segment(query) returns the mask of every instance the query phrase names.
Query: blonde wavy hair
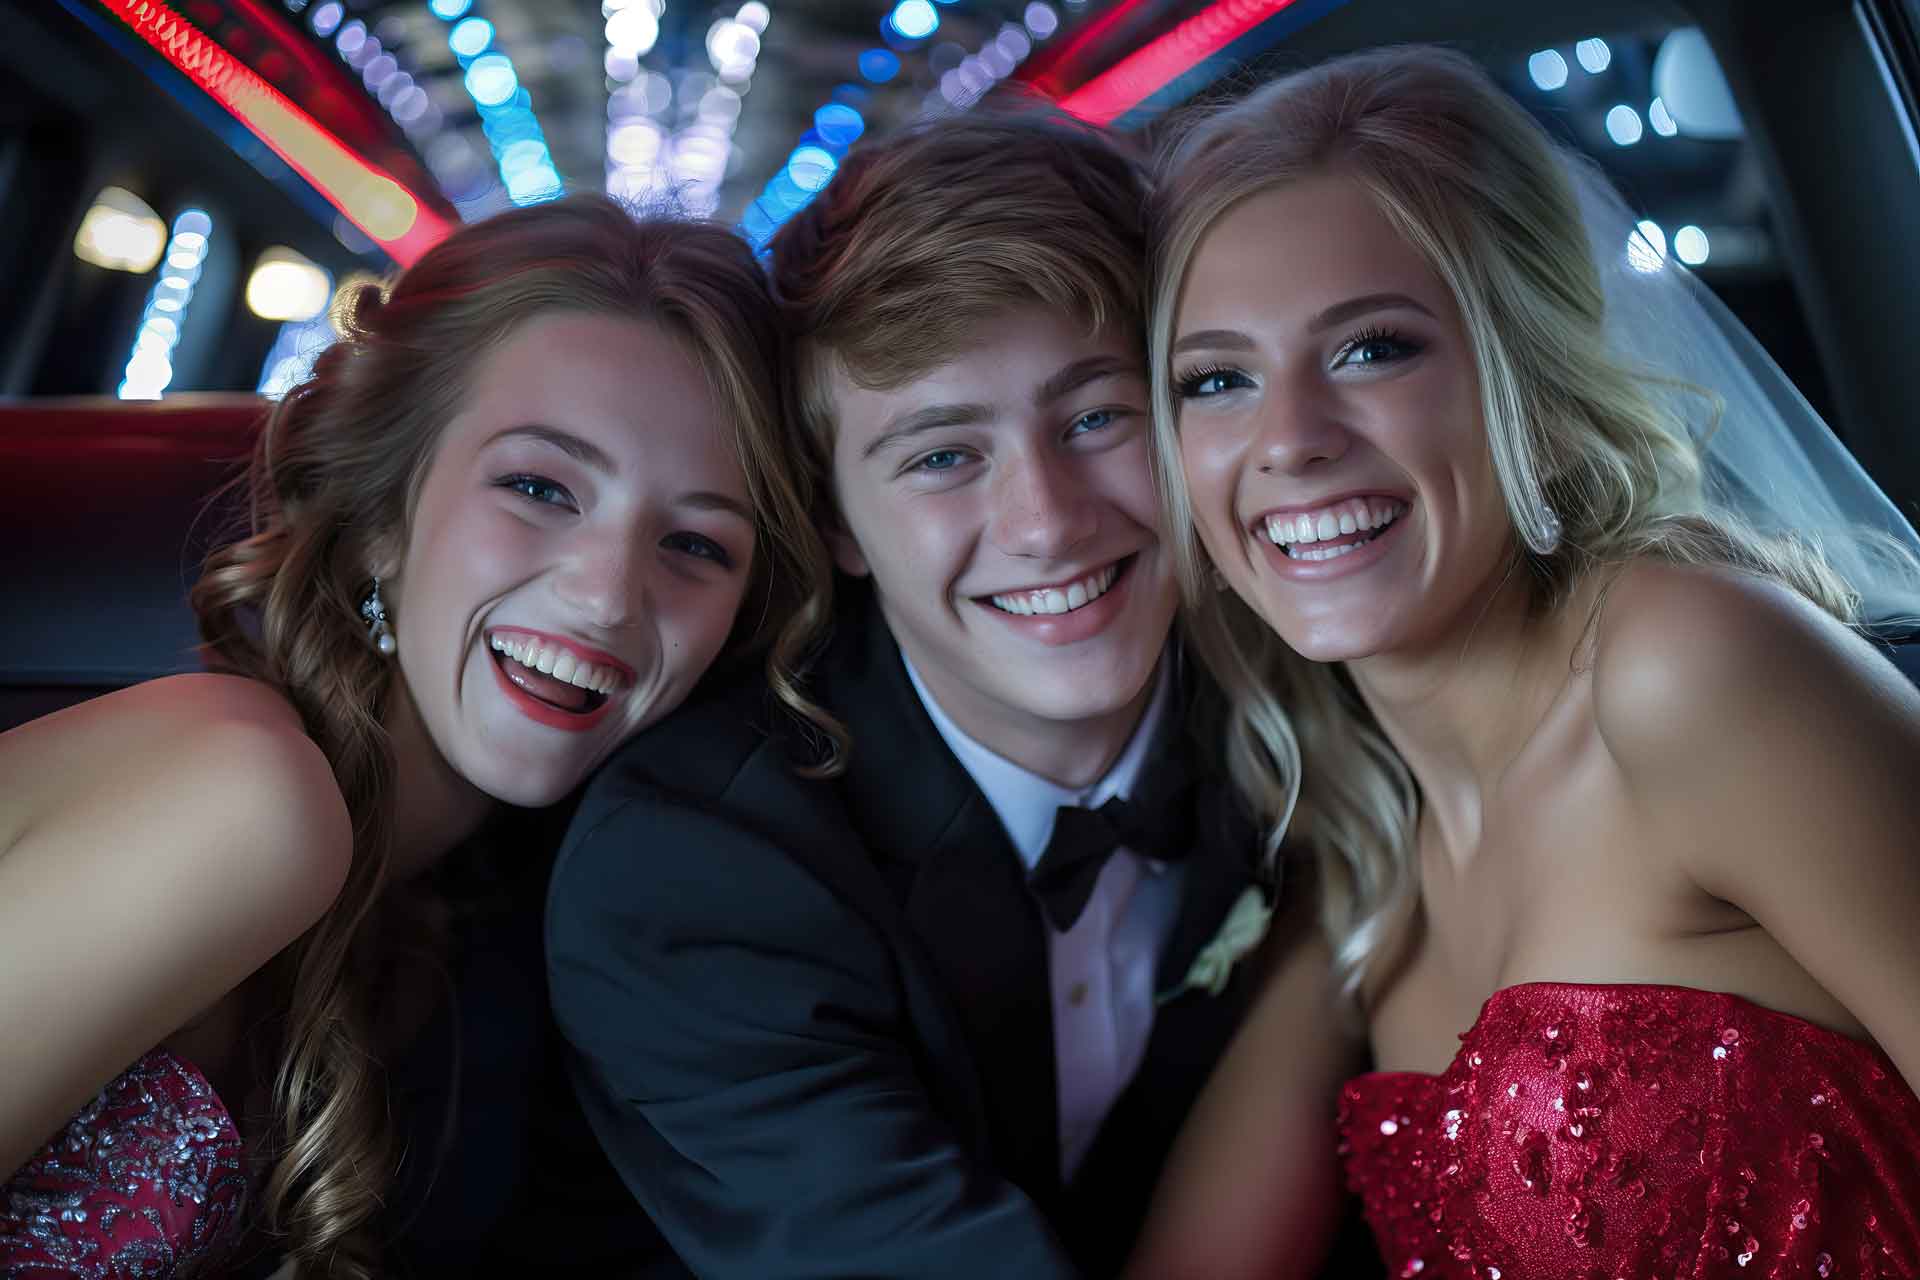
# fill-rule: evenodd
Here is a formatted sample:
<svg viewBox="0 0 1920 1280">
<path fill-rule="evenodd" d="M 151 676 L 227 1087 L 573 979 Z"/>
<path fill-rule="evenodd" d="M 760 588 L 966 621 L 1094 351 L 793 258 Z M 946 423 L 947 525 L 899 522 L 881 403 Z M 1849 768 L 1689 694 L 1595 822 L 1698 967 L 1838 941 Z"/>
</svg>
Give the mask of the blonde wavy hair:
<svg viewBox="0 0 1920 1280">
<path fill-rule="evenodd" d="M 1340 667 L 1299 657 L 1237 596 L 1213 591 L 1182 472 L 1170 355 L 1187 270 L 1211 226 L 1245 198 L 1329 173 L 1355 181 L 1451 291 L 1473 351 L 1490 454 L 1514 532 L 1513 570 L 1524 574 L 1534 609 L 1554 609 L 1595 569 L 1649 556 L 1680 563 L 1728 565 L 1778 578 L 1845 622 L 1854 622 L 1858 599 L 1808 545 L 1761 538 L 1727 514 L 1708 510 L 1698 449 L 1672 408 L 1675 385 L 1626 367 L 1609 354 L 1602 286 L 1563 156 L 1526 112 L 1464 55 L 1434 47 L 1400 47 L 1347 56 L 1275 80 L 1235 102 L 1191 112 L 1161 148 L 1152 221 L 1150 338 L 1156 466 L 1196 647 L 1230 697 L 1228 763 L 1236 783 L 1266 823 L 1269 858 L 1289 839 L 1311 851 L 1319 869 L 1321 923 L 1334 948 L 1336 976 L 1352 1009 L 1361 1014 L 1404 957 L 1419 915 L 1415 847 L 1419 796 L 1412 778 Z M 1562 522 L 1556 542 L 1549 511 Z"/>
<path fill-rule="evenodd" d="M 830 563 L 808 517 L 812 497 L 788 460 L 797 452 L 778 407 L 776 357 L 781 339 L 761 271 L 746 243 L 718 226 L 664 217 L 641 218 L 604 196 L 588 195 L 506 213 L 455 232 L 402 274 L 389 290 L 362 288 L 344 318 L 345 334 L 266 418 L 247 478 L 251 535 L 213 553 L 192 595 L 210 665 L 263 680 L 287 696 L 328 758 L 355 822 L 353 860 L 345 886 L 322 920 L 274 961 L 272 996 L 285 1011 L 276 1069 L 263 1220 L 306 1274 L 363 1278 L 378 1267 L 373 1222 L 396 1168 L 372 997 L 400 944 L 384 909 L 393 830 L 392 753 L 382 719 L 395 690 L 394 665 L 371 648 L 358 610 L 378 548 L 404 546 L 422 479 L 480 361 L 528 319 L 553 311 L 605 315 L 654 323 L 683 342 L 704 370 L 743 464 L 757 522 L 754 571 L 727 650 L 735 655 L 762 651 L 776 696 L 831 743 L 840 733 L 799 691 L 798 668 L 824 618 Z"/>
</svg>

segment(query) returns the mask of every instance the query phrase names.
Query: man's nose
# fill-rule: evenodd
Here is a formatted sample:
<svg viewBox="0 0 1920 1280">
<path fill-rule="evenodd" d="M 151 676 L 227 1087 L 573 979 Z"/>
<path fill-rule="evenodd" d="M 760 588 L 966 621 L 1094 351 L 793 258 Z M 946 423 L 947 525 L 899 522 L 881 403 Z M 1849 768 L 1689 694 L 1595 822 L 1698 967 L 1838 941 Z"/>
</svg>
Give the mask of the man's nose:
<svg viewBox="0 0 1920 1280">
<path fill-rule="evenodd" d="M 1085 460 L 1047 452 L 1033 452 L 1002 461 L 993 478 L 991 542 L 1009 555 L 1040 559 L 1062 559 L 1094 535 L 1099 525 L 1099 501 Z"/>
</svg>

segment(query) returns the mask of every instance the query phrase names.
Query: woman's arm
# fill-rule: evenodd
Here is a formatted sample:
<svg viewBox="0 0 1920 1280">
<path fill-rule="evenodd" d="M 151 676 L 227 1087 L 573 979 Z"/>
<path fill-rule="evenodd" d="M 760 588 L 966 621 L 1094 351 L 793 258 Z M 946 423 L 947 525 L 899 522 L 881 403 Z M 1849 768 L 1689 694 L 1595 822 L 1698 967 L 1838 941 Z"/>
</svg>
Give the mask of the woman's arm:
<svg viewBox="0 0 1920 1280">
<path fill-rule="evenodd" d="M 1141 1280 L 1272 1280 L 1316 1274 L 1341 1218 L 1335 1106 L 1339 1085 L 1358 1067 L 1364 1051 L 1335 1008 L 1328 948 L 1304 912 L 1296 912 L 1291 932 L 1276 920 L 1276 935 L 1291 942 L 1196 1103 L 1170 1157 L 1126 1275 Z"/>
<path fill-rule="evenodd" d="M 188 675 L 151 682 L 76 706 L 0 735 L 0 1174 L 9 1176 L 107 1081 L 253 972 L 319 918 L 343 884 L 351 852 L 352 826 L 327 761 L 283 699 L 259 683 L 232 676 Z"/>
<path fill-rule="evenodd" d="M 1920 692 L 1865 642 L 1782 586 L 1728 571 L 1638 565 L 1617 586 L 1596 639 L 1595 686 L 1596 720 L 1627 785 L 1663 847 L 1675 850 L 1683 869 L 1701 889 L 1744 910 L 1867 1029 L 1916 1090 L 1920 1085 L 1920 833 Z"/>
</svg>

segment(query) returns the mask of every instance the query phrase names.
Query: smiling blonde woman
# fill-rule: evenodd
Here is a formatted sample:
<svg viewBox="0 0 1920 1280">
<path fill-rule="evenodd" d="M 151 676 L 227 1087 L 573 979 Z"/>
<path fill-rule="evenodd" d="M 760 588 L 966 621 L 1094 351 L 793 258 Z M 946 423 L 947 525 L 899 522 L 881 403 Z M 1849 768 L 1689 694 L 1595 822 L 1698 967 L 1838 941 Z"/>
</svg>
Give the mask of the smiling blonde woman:
<svg viewBox="0 0 1920 1280">
<path fill-rule="evenodd" d="M 1168 151 L 1160 194 L 1153 345 L 1157 452 L 1203 652 L 1234 700 L 1229 758 L 1270 832 L 1316 855 L 1325 944 L 1301 949 L 1277 974 L 1190 1126 L 1137 1265 L 1140 1276 L 1310 1275 L 1336 1175 L 1335 1140 L 1393 1275 L 1760 1274 L 1911 1274 L 1920 1268 L 1920 1021 L 1910 994 L 1920 975 L 1920 864 L 1910 854 L 1919 817 L 1920 697 L 1852 628 L 1857 596 L 1808 545 L 1757 537 L 1707 499 L 1698 449 L 1663 397 L 1671 386 L 1624 365 L 1606 332 L 1606 298 L 1566 164 L 1534 122 L 1463 56 L 1430 48 L 1356 55 L 1287 77 L 1200 121 Z M 1358 1076 L 1334 1088 L 1369 1049 L 1376 1072 Z"/>
</svg>

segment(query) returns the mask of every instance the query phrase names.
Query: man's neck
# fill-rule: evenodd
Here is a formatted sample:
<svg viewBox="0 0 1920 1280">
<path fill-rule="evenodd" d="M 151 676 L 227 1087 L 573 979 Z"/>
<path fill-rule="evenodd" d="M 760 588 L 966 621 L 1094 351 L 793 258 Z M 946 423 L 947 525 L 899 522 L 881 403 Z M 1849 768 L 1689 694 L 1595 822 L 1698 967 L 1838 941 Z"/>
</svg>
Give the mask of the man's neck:
<svg viewBox="0 0 1920 1280">
<path fill-rule="evenodd" d="M 1131 741 L 1151 703 L 1159 680 L 1158 667 L 1126 703 L 1096 716 L 1066 720 L 1050 718 L 1005 707 L 981 708 L 976 702 L 947 687 L 943 672 L 912 664 L 912 669 L 925 693 L 963 734 L 991 752 L 1065 789 L 1078 790 L 1098 781 L 1109 771 Z"/>
</svg>

